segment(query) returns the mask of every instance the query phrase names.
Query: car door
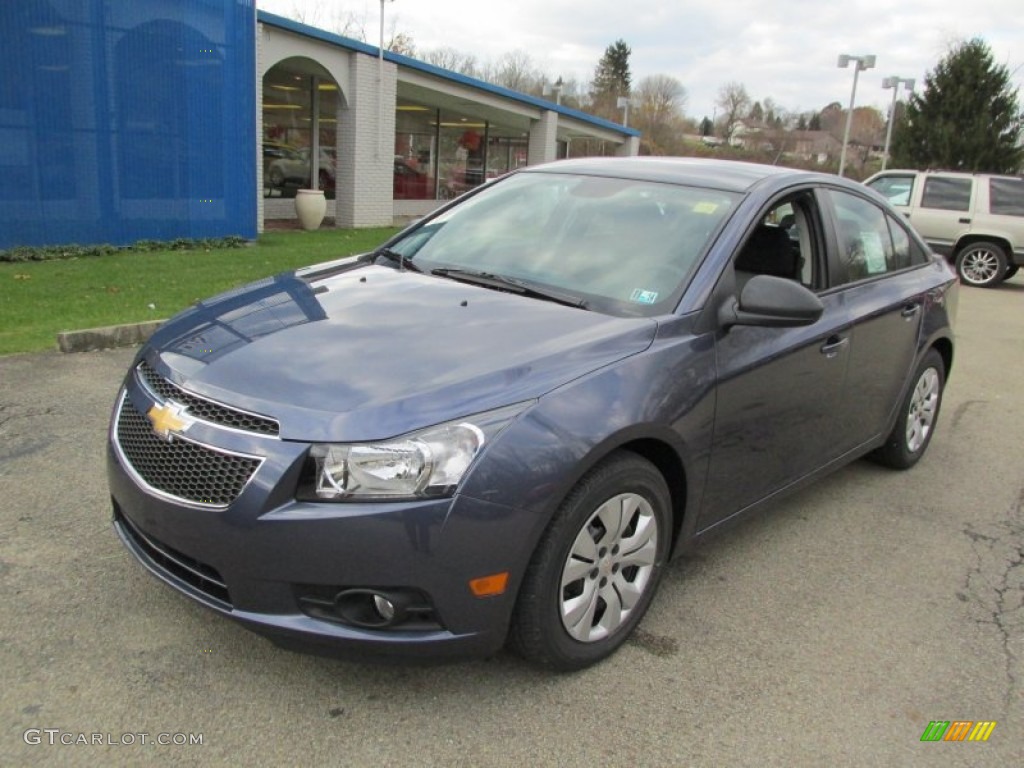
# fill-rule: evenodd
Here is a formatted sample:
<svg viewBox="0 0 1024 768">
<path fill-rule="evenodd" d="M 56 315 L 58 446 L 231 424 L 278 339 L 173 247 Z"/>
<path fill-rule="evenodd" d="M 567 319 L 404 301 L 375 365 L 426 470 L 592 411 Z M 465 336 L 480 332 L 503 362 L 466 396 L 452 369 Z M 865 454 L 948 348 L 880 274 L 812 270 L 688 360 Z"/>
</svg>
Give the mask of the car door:
<svg viewBox="0 0 1024 768">
<path fill-rule="evenodd" d="M 834 433 L 850 352 L 850 320 L 842 297 L 824 292 L 824 233 L 819 208 L 812 190 L 806 189 L 774 202 L 736 254 L 731 266 L 740 289 L 752 272 L 795 279 L 818 293 L 825 310 L 821 318 L 811 326 L 783 328 L 733 326 L 716 339 L 717 384 L 714 431 L 700 528 L 704 530 L 815 470 L 838 455 Z M 760 233 L 770 232 L 772 227 L 784 230 L 796 259 L 780 266 L 777 259 L 765 255 L 749 258 Z"/>
<path fill-rule="evenodd" d="M 848 309 L 852 323 L 849 368 L 841 407 L 837 415 L 836 446 L 844 452 L 853 450 L 888 433 L 889 425 L 914 364 L 928 287 L 923 269 L 929 258 L 899 220 L 865 197 L 835 188 L 822 191 L 830 227 L 835 234 L 830 252 L 832 289 Z"/>
<path fill-rule="evenodd" d="M 946 256 L 951 256 L 956 243 L 970 228 L 974 203 L 974 180 L 971 176 L 935 175 L 924 175 L 919 199 L 915 194 L 914 203 L 910 215 L 910 222 L 934 251 Z"/>
</svg>

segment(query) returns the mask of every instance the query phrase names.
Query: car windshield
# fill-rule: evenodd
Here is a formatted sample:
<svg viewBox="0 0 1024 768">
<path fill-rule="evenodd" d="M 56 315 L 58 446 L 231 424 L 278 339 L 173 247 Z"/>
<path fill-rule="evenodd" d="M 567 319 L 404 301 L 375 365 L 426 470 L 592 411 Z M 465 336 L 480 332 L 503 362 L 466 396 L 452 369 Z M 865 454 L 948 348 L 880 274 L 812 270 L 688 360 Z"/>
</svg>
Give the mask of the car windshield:
<svg viewBox="0 0 1024 768">
<path fill-rule="evenodd" d="M 511 175 L 490 185 L 390 244 L 388 249 L 423 272 L 449 274 L 457 270 L 495 275 L 554 289 L 564 294 L 579 297 L 588 308 L 619 315 L 649 315 L 670 311 L 717 228 L 739 198 L 728 192 L 656 182 L 547 172 L 526 172 Z"/>
</svg>

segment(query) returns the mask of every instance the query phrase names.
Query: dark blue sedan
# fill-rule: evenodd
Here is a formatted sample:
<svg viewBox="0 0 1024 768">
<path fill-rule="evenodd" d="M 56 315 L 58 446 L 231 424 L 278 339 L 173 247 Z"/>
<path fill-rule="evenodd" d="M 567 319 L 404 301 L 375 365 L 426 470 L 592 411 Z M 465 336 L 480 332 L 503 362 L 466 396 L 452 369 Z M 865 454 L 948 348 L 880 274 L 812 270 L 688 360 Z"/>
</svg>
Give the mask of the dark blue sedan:
<svg viewBox="0 0 1024 768">
<path fill-rule="evenodd" d="M 528 168 L 485 185 L 399 234 L 375 252 L 268 279 L 200 303 L 171 320 L 141 349 L 118 396 L 110 430 L 109 473 L 116 531 L 131 553 L 162 582 L 285 646 L 332 653 L 445 657 L 490 654 L 507 644 L 528 658 L 557 669 L 580 668 L 610 655 L 642 620 L 669 558 L 721 524 L 866 454 L 901 470 L 918 462 L 935 432 L 943 388 L 953 361 L 954 276 L 880 196 L 834 176 L 738 163 L 674 159 L 600 158 Z"/>
</svg>

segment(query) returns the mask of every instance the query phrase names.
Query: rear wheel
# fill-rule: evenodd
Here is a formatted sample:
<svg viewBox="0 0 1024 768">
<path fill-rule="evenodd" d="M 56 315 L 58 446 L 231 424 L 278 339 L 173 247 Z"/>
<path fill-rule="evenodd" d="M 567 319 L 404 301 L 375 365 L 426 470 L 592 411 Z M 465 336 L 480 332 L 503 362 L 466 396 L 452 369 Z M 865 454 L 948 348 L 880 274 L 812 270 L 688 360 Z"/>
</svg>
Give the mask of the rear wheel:
<svg viewBox="0 0 1024 768">
<path fill-rule="evenodd" d="M 1016 275 L 1019 269 L 1019 265 L 1010 265 L 1007 269 L 1004 275 L 1003 279 L 1004 281 L 1011 278 Z"/>
<path fill-rule="evenodd" d="M 956 269 L 961 280 L 970 285 L 978 287 L 992 287 L 999 284 L 1003 280 L 1008 268 L 1008 262 L 1005 252 L 999 245 L 989 242 L 975 242 L 966 246 L 959 251 L 956 258 Z"/>
<path fill-rule="evenodd" d="M 583 668 L 607 657 L 625 641 L 647 610 L 656 589 L 666 560 L 672 528 L 669 490 L 660 472 L 643 458 L 623 451 L 610 457 L 586 474 L 558 508 L 527 570 L 518 598 L 509 639 L 512 648 L 529 660 L 564 671 Z"/>
<path fill-rule="evenodd" d="M 942 358 L 933 348 L 925 356 L 916 370 L 911 388 L 903 400 L 899 417 L 887 441 L 874 455 L 881 464 L 897 469 L 907 469 L 915 465 L 924 453 L 930 441 L 937 421 L 945 380 L 945 368 Z"/>
</svg>

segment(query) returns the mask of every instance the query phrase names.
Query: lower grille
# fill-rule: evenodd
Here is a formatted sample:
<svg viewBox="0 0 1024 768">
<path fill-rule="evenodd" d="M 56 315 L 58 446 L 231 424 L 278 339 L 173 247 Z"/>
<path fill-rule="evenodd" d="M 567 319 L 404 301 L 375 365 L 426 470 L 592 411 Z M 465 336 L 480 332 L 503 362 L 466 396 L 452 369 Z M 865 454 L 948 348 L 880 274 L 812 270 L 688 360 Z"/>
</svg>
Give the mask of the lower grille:
<svg viewBox="0 0 1024 768">
<path fill-rule="evenodd" d="M 168 496 L 195 504 L 222 508 L 227 506 L 237 498 L 262 462 L 261 459 L 221 451 L 177 437 L 170 443 L 156 436 L 148 419 L 133 406 L 129 398 L 125 396 L 118 414 L 115 435 L 121 452 L 133 471 L 149 487 Z"/>
<path fill-rule="evenodd" d="M 152 566 L 199 591 L 225 608 L 230 609 L 232 605 L 227 587 L 217 570 L 166 545 L 144 534 L 125 518 L 115 504 L 115 522 L 123 534 L 136 549 L 147 556 Z"/>
</svg>

